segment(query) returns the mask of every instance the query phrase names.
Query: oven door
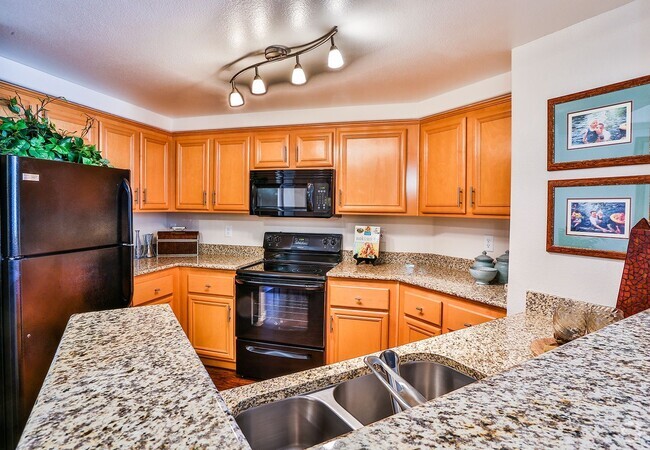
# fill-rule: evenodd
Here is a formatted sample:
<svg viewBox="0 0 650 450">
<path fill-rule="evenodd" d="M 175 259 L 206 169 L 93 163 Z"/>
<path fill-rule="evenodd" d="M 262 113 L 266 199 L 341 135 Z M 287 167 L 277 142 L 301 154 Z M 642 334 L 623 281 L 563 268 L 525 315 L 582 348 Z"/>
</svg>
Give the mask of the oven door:
<svg viewBox="0 0 650 450">
<path fill-rule="evenodd" d="M 236 281 L 236 335 L 239 339 L 317 348 L 324 348 L 324 338 L 325 283 L 317 281 L 251 278 L 237 276 Z"/>
</svg>

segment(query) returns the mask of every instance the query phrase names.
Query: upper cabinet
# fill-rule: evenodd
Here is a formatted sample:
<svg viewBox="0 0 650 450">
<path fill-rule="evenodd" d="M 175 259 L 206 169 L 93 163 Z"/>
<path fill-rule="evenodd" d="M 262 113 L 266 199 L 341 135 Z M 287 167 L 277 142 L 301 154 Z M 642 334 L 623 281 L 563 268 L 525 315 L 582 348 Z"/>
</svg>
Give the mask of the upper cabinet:
<svg viewBox="0 0 650 450">
<path fill-rule="evenodd" d="M 255 133 L 254 138 L 253 150 L 251 154 L 251 169 L 279 169 L 302 168 L 332 168 L 334 163 L 334 128 L 296 128 L 291 130 Z"/>
<path fill-rule="evenodd" d="M 172 207 L 173 190 L 171 181 L 173 174 L 172 170 L 173 164 L 173 154 L 170 150 L 170 138 L 166 135 L 161 133 L 147 132 L 141 132 L 140 177 L 140 187 L 139 210 L 168 210 Z"/>
<path fill-rule="evenodd" d="M 31 111 L 35 112 L 37 107 L 41 101 L 35 96 L 30 95 L 24 92 L 21 92 L 17 89 L 13 89 L 11 86 L 7 85 L 0 84 L 0 99 L 9 99 L 14 97 L 18 97 L 23 106 L 27 108 L 31 107 Z M 0 116 L 11 116 L 14 114 L 4 104 L 0 103 Z"/>
<path fill-rule="evenodd" d="M 176 152 L 176 210 L 236 212 L 247 212 L 249 207 L 249 166 L 250 134 L 231 134 L 225 133 L 220 135 L 194 135 L 178 137 L 175 142 Z"/>
<path fill-rule="evenodd" d="M 510 212 L 511 105 L 509 96 L 458 111 L 452 114 L 445 114 L 422 121 L 420 137 L 421 146 L 419 187 L 420 193 L 420 213 L 424 215 L 441 215 L 475 217 L 508 217 Z"/>
<path fill-rule="evenodd" d="M 336 213 L 382 214 L 403 214 L 412 213 L 409 203 L 416 202 L 418 140 L 417 125 L 378 125 L 338 128 L 337 133 L 338 152 Z"/>
<path fill-rule="evenodd" d="M 103 157 L 108 160 L 113 167 L 123 169 L 129 169 L 131 173 L 130 181 L 133 193 L 133 209 L 136 210 L 140 200 L 140 179 L 139 174 L 140 142 L 139 129 L 125 122 L 111 119 L 102 119 L 99 125 L 99 147 Z"/>
<path fill-rule="evenodd" d="M 83 137 L 85 144 L 98 145 L 98 122 L 92 118 L 80 107 L 57 100 L 51 103 L 46 106 L 45 116 L 55 125 L 56 129 L 81 136 L 86 126 L 92 121 L 92 125 Z"/>
<path fill-rule="evenodd" d="M 209 210 L 208 197 L 210 178 L 209 164 L 210 164 L 210 137 L 197 137 L 177 139 L 175 143 L 176 151 L 176 209 L 181 210 Z"/>
</svg>

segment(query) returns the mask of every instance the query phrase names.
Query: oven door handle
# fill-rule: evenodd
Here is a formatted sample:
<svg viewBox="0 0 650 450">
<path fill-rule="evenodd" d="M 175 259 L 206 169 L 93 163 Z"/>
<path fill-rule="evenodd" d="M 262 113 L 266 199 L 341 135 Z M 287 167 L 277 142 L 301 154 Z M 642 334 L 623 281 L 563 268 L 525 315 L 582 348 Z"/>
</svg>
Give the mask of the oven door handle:
<svg viewBox="0 0 650 450">
<path fill-rule="evenodd" d="M 307 354 L 302 354 L 285 351 L 268 349 L 261 348 L 249 345 L 246 345 L 246 350 L 250 352 L 267 356 L 272 356 L 291 359 L 306 360 L 311 359 L 311 355 Z"/>
<path fill-rule="evenodd" d="M 283 282 L 279 282 L 274 280 L 264 281 L 260 281 L 244 280 L 237 278 L 235 280 L 236 284 L 241 285 L 247 285 L 245 284 L 261 286 L 278 287 L 282 287 L 297 288 L 309 291 L 315 291 L 324 290 L 324 283 L 316 284 L 298 284 Z"/>
</svg>

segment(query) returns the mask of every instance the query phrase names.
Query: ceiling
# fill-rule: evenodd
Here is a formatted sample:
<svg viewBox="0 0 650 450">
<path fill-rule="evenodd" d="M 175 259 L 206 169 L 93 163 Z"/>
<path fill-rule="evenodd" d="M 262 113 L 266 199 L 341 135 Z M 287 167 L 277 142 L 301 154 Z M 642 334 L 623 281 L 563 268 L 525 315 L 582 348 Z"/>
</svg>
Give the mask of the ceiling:
<svg viewBox="0 0 650 450">
<path fill-rule="evenodd" d="M 415 102 L 509 71 L 511 49 L 629 2 L 625 0 L 220 0 L 3 0 L 0 21 L 0 56 L 170 117 L 187 117 L 264 111 Z M 289 81 L 294 60 L 265 65 L 261 73 L 269 88 L 265 96 L 251 96 L 249 84 L 253 76 L 244 75 L 240 89 L 247 103 L 233 110 L 227 103 L 230 77 L 239 69 L 264 58 L 260 56 L 240 60 L 244 55 L 255 54 L 271 44 L 300 45 L 327 33 L 334 25 L 340 28 L 335 40 L 347 64 L 336 72 L 326 68 L 328 44 L 300 58 L 308 78 L 306 86 L 292 86 Z"/>
</svg>

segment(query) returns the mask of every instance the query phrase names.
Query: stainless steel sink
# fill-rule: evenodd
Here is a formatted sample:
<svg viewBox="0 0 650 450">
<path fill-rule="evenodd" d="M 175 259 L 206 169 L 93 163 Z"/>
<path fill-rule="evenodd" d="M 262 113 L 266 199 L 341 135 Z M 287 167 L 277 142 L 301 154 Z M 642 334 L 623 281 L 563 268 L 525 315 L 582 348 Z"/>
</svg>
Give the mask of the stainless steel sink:
<svg viewBox="0 0 650 450">
<path fill-rule="evenodd" d="M 321 401 L 316 399 L 298 396 L 278 401 L 246 410 L 238 415 L 235 419 L 253 449 L 300 449 L 312 446 L 348 432 L 353 429 L 331 409 Z"/>
<path fill-rule="evenodd" d="M 374 374 L 370 374 L 310 393 L 281 400 L 244 411 L 234 418 L 253 449 L 295 449 L 311 447 L 394 414 L 389 393 Z M 471 383 L 476 380 L 444 365 L 427 361 L 420 361 L 401 364 L 400 369 L 402 377 L 424 396 L 428 401 Z"/>
<path fill-rule="evenodd" d="M 388 392 L 377 378 L 371 374 L 341 383 L 333 388 L 333 396 L 336 402 L 351 414 L 362 424 L 367 425 L 387 417 L 393 414 L 390 396 Z M 401 376 L 417 390 L 428 400 L 435 398 L 474 382 L 476 380 L 461 373 L 449 367 L 430 361 L 419 361 L 402 364 L 400 368 Z"/>
</svg>

